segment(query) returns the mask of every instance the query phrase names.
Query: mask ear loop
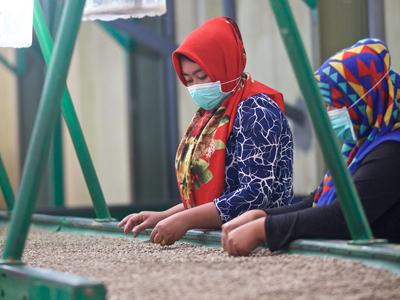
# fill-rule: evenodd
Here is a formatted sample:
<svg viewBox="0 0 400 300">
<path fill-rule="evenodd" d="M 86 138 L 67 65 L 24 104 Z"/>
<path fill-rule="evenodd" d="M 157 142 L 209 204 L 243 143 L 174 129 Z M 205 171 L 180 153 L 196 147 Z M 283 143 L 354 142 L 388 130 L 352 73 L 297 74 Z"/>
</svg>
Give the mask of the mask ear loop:
<svg viewBox="0 0 400 300">
<path fill-rule="evenodd" d="M 347 110 L 349 110 L 357 103 L 373 90 L 386 76 L 390 71 L 390 68 L 377 83 L 369 90 L 362 96 L 351 105 Z"/>
<path fill-rule="evenodd" d="M 347 112 L 356 104 L 368 94 L 383 80 L 390 71 L 390 68 L 375 85 L 370 89 L 362 96 L 351 105 L 347 110 Z M 356 138 L 354 130 L 352 130 L 353 139 L 356 140 Z"/>
<path fill-rule="evenodd" d="M 221 85 L 225 84 L 238 80 L 238 83 L 236 85 L 231 91 L 227 92 L 228 93 L 232 92 L 237 88 L 241 81 L 241 78 L 242 76 L 239 77 L 230 81 L 224 82 L 225 83 L 221 83 Z"/>
</svg>

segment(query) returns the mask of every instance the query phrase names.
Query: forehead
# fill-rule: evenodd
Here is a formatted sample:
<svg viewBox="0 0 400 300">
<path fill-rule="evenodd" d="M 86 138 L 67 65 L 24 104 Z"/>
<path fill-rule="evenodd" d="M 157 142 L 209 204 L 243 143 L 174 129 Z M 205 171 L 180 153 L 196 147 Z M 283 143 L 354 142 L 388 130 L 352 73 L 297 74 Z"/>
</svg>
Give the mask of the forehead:
<svg viewBox="0 0 400 300">
<path fill-rule="evenodd" d="M 181 57 L 180 60 L 180 62 L 182 73 L 189 75 L 192 75 L 193 72 L 198 72 L 203 71 L 202 69 L 197 63 L 193 62 L 190 61 L 183 57 Z"/>
</svg>

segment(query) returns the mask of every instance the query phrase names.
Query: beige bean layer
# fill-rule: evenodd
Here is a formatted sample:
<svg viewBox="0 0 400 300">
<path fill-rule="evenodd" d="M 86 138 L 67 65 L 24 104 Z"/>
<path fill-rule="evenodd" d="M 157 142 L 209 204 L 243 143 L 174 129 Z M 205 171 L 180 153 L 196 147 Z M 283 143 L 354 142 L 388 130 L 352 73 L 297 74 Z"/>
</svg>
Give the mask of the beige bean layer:
<svg viewBox="0 0 400 300">
<path fill-rule="evenodd" d="M 400 299 L 400 277 L 385 270 L 369 268 L 349 260 L 340 260 L 327 257 L 320 258 L 309 256 L 278 254 L 271 253 L 267 250 L 256 250 L 251 256 L 238 258 L 230 257 L 221 249 L 181 243 L 164 247 L 146 242 L 142 242 L 129 238 L 117 238 L 102 236 L 85 236 L 31 229 L 22 259 L 29 265 L 84 276 L 100 281 L 107 286 L 109 300 L 138 299 L 285 299 Z M 6 231 L 5 227 L 0 227 L 0 248 L 3 249 Z"/>
</svg>

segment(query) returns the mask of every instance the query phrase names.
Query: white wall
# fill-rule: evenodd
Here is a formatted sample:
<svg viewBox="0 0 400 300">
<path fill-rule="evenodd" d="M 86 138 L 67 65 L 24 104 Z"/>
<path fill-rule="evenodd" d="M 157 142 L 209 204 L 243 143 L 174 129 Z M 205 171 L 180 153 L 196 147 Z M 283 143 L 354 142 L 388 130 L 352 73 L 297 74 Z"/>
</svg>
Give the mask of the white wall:
<svg viewBox="0 0 400 300">
<path fill-rule="evenodd" d="M 400 1 L 396 0 L 385 0 L 384 4 L 385 8 L 385 22 L 386 40 L 389 50 L 391 54 L 392 62 L 392 68 L 398 72 L 400 72 L 400 20 L 399 16 L 400 10 Z"/>
<path fill-rule="evenodd" d="M 77 113 L 105 196 L 107 204 L 126 204 L 131 202 L 130 185 L 129 149 L 128 126 L 128 94 L 126 62 L 125 50 L 95 22 L 82 22 L 68 77 L 68 84 Z M 64 126 L 64 145 L 65 152 L 64 157 L 66 205 L 71 206 L 91 205 L 91 200 L 66 126 Z"/>
<path fill-rule="evenodd" d="M 0 153 L 7 173 L 15 194 L 19 183 L 20 174 L 19 157 L 18 107 L 17 88 L 17 78 L 15 74 L 6 68 L 0 62 Z M 0 53 L 10 64 L 15 65 L 16 50 L 9 48 L 0 48 Z M 6 208 L 3 195 L 0 189 L 0 209 L 4 209 Z"/>
<path fill-rule="evenodd" d="M 196 13 L 199 1 L 175 0 L 175 29 L 176 43 L 179 45 L 192 31 L 198 27 L 199 19 L 198 15 Z M 178 119 L 179 137 L 182 137 L 194 114 L 197 109 L 197 107 L 186 88 L 177 77 L 178 110 Z"/>
</svg>

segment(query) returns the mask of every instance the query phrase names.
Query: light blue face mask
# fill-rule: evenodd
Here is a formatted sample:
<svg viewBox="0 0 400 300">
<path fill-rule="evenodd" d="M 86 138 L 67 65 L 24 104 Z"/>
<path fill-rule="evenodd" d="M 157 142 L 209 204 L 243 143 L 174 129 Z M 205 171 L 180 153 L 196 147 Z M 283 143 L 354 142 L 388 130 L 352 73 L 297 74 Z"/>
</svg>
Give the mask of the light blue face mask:
<svg viewBox="0 0 400 300">
<path fill-rule="evenodd" d="M 194 100 L 196 104 L 206 110 L 210 110 L 219 108 L 220 106 L 227 98 L 236 88 L 240 81 L 238 83 L 232 91 L 228 92 L 222 92 L 221 85 L 240 79 L 240 76 L 239 78 L 221 84 L 220 81 L 202 84 L 199 84 L 188 87 L 189 92 L 191 96 Z"/>
<path fill-rule="evenodd" d="M 337 137 L 342 141 L 354 144 L 357 141 L 353 126 L 353 123 L 352 123 L 346 107 L 339 109 L 335 109 L 327 112 L 331 122 L 334 131 Z"/>
</svg>

